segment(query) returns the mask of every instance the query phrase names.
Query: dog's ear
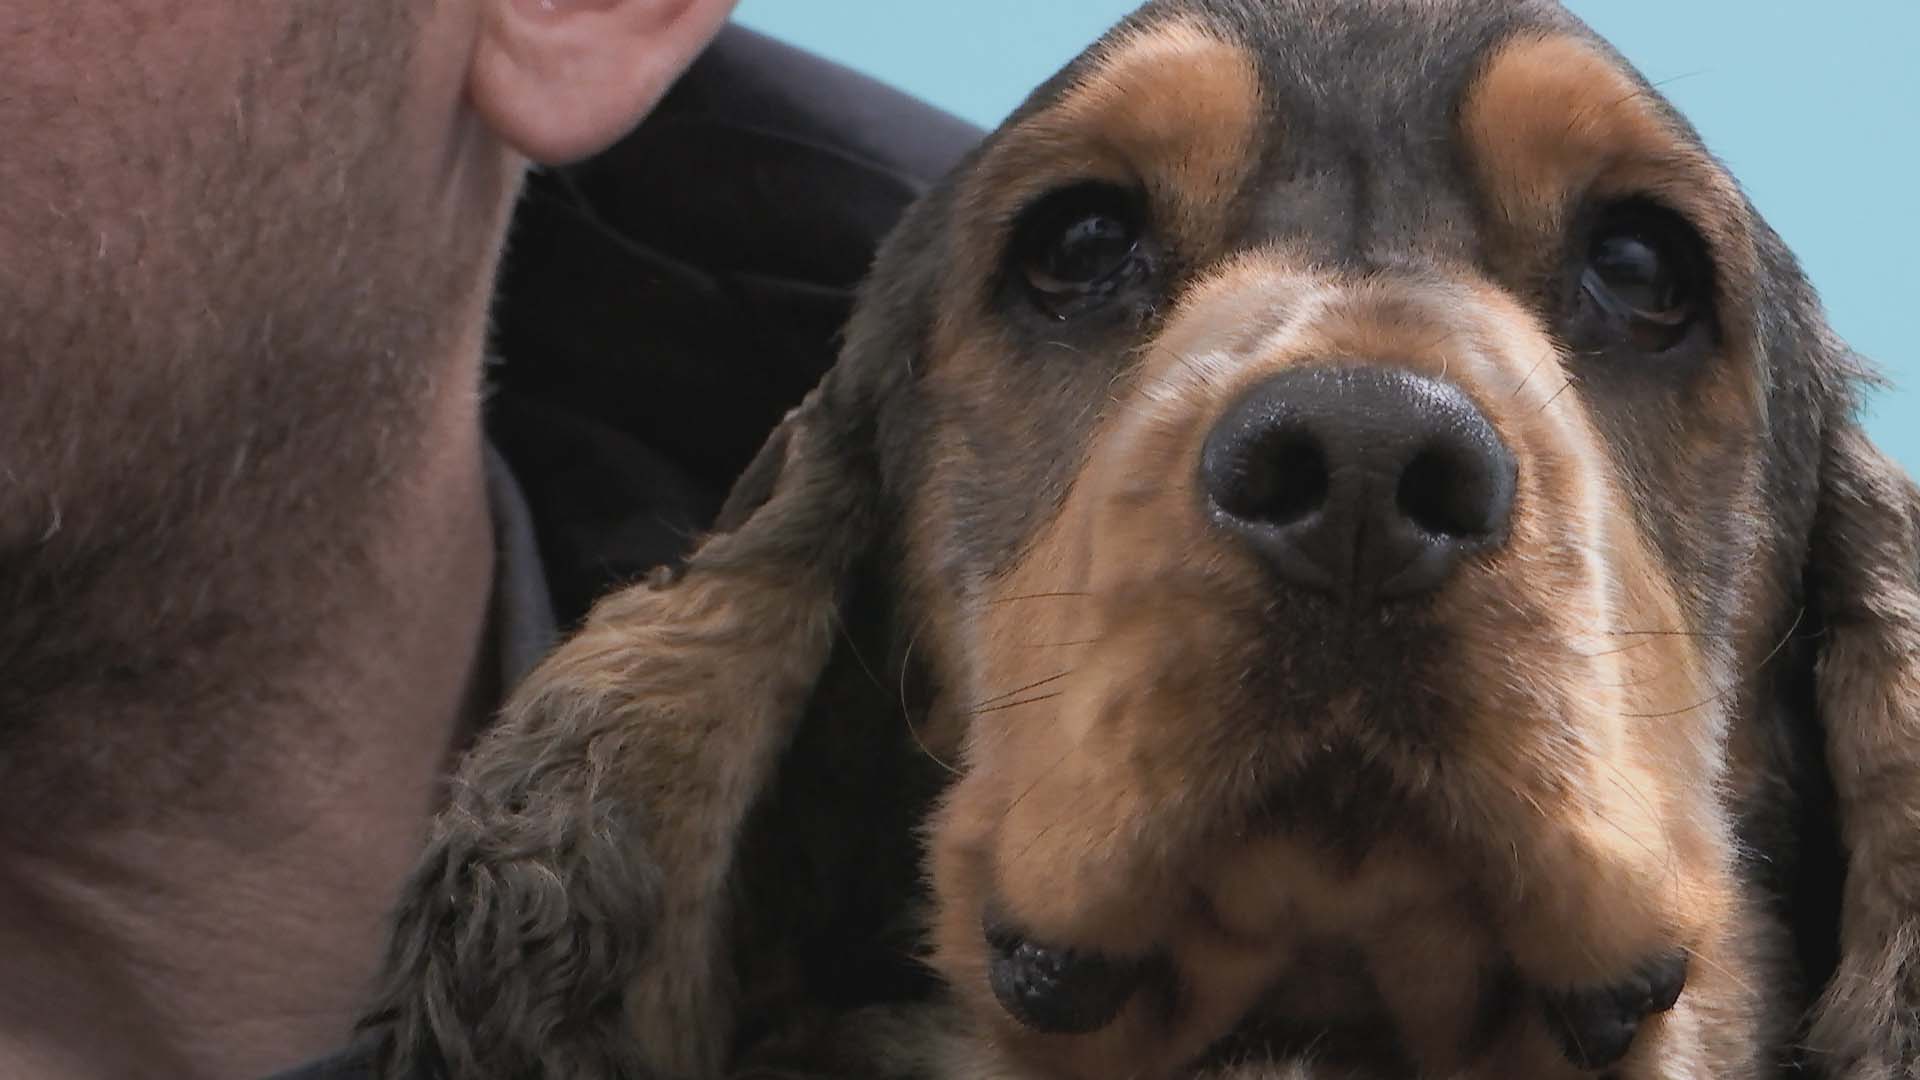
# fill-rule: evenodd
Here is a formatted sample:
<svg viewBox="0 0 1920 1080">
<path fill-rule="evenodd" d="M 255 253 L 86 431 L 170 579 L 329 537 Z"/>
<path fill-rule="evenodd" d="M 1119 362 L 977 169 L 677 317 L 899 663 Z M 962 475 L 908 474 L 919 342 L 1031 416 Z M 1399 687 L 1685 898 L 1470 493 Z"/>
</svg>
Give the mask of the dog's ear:
<svg viewBox="0 0 1920 1080">
<path fill-rule="evenodd" d="M 870 396 L 843 362 L 781 426 L 737 485 L 715 531 L 679 570 L 603 599 L 581 630 L 540 666 L 466 758 L 402 901 L 383 985 L 366 1025 L 379 1033 L 383 1074 L 401 1078 L 718 1076 L 732 1026 L 727 945 L 729 886 L 740 830 L 794 734 L 832 649 L 839 603 L 879 527 Z"/>
<path fill-rule="evenodd" d="M 1807 557 L 1806 596 L 1817 631 L 1814 688 L 1847 868 L 1841 902 L 1839 966 L 1815 1012 L 1809 1043 L 1828 1075 L 1856 1080 L 1913 1076 L 1920 1067 L 1920 492 L 1900 467 L 1875 447 L 1850 417 L 1830 423 L 1824 435 L 1818 501 Z"/>
</svg>

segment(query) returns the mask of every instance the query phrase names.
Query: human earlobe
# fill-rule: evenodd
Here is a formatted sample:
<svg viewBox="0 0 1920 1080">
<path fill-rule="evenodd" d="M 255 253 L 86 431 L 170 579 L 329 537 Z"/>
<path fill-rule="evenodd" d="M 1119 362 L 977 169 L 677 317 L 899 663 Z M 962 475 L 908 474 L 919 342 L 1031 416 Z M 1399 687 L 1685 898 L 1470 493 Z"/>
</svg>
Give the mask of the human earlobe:
<svg viewBox="0 0 1920 1080">
<path fill-rule="evenodd" d="M 735 0 L 485 0 L 485 16 L 468 76 L 468 98 L 475 111 L 500 140 L 525 157 L 541 164 L 562 164 L 590 155 L 617 140 L 639 122 L 718 31 Z"/>
</svg>

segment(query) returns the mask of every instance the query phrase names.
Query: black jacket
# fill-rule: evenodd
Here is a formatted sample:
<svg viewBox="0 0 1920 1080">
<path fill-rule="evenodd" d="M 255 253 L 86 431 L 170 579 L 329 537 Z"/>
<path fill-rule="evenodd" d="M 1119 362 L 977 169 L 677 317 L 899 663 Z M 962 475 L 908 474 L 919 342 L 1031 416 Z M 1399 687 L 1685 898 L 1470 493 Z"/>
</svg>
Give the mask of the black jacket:
<svg viewBox="0 0 1920 1080">
<path fill-rule="evenodd" d="M 608 588 L 682 553 L 690 532 L 704 526 L 767 434 L 831 365 L 854 292 L 884 234 L 906 207 L 979 139 L 978 130 L 863 77 L 745 30 L 730 28 L 634 134 L 593 161 L 534 177 L 512 228 L 504 272 L 489 431 L 525 489 L 563 627 Z"/>
</svg>

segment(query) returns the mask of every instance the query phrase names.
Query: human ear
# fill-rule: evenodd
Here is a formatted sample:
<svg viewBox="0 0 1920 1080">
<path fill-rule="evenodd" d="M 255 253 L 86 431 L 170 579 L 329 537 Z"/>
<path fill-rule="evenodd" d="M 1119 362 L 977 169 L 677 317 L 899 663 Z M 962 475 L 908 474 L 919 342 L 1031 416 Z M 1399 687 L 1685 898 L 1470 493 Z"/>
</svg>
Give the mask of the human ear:
<svg viewBox="0 0 1920 1080">
<path fill-rule="evenodd" d="M 543 164 L 562 164 L 591 155 L 633 129 L 720 29 L 736 0 L 482 0 L 484 18 L 468 77 L 468 98 L 479 117 L 502 141 L 528 159 Z"/>
</svg>

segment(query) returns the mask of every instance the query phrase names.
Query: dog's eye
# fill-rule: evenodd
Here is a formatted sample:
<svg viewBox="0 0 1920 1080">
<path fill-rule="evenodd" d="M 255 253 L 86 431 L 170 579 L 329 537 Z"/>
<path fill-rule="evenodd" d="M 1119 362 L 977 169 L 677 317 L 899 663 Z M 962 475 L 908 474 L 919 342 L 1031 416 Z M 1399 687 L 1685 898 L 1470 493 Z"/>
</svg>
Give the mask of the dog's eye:
<svg viewBox="0 0 1920 1080">
<path fill-rule="evenodd" d="M 1035 303 L 1050 314 L 1062 320 L 1101 303 L 1138 278 L 1143 265 L 1141 213 L 1136 196 L 1124 189 L 1107 184 L 1089 183 L 1052 193 L 1024 212 L 1014 225 L 1013 266 Z"/>
<path fill-rule="evenodd" d="M 1682 342 L 1706 312 L 1711 290 L 1704 242 L 1684 220 L 1666 209 L 1648 204 L 1633 203 L 1614 207 L 1603 215 L 1591 237 L 1580 281 L 1581 292 L 1605 325 L 1639 351 L 1662 353 Z"/>
</svg>

